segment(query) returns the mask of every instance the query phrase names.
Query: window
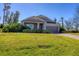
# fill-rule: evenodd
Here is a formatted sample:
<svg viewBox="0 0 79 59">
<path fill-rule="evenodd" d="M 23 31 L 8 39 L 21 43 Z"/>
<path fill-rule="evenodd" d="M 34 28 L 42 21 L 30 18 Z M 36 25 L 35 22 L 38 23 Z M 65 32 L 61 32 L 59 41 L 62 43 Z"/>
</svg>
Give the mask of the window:
<svg viewBox="0 0 79 59">
<path fill-rule="evenodd" d="M 31 28 L 32 31 L 34 29 L 34 25 L 32 24 L 28 24 L 26 25 Z"/>
</svg>

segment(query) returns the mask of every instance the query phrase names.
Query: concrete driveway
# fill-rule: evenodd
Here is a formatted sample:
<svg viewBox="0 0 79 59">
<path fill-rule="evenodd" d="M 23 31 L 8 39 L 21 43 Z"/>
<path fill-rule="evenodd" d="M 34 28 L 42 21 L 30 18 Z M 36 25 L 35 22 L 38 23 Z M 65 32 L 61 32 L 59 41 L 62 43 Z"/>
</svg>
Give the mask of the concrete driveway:
<svg viewBox="0 0 79 59">
<path fill-rule="evenodd" d="M 56 35 L 68 37 L 72 38 L 77 39 L 79 40 L 79 35 L 67 34 L 58 34 Z"/>
</svg>

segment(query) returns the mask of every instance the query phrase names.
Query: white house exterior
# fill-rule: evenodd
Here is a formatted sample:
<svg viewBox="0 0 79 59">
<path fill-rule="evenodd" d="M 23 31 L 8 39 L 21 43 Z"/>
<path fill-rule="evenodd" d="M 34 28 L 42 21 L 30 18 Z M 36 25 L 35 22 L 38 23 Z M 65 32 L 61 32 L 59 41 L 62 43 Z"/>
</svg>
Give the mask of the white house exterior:
<svg viewBox="0 0 79 59">
<path fill-rule="evenodd" d="M 52 33 L 58 33 L 60 28 L 59 29 L 59 24 L 58 24 L 55 22 L 51 20 L 47 17 L 43 16 L 33 16 L 31 17 L 30 17 L 26 19 L 24 19 L 21 23 L 24 25 L 30 26 L 31 28 L 31 29 L 35 30 L 33 29 L 38 30 L 48 30 Z"/>
</svg>

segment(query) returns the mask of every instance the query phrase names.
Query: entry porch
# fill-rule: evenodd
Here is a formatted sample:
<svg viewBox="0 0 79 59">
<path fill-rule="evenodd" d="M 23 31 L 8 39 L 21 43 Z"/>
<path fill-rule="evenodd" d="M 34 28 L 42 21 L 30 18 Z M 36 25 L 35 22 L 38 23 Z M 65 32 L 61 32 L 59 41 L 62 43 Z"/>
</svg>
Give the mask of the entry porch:
<svg viewBox="0 0 79 59">
<path fill-rule="evenodd" d="M 46 30 L 46 26 L 45 23 L 41 22 L 28 22 L 24 23 L 24 25 L 30 27 L 32 31 L 33 30 Z"/>
</svg>

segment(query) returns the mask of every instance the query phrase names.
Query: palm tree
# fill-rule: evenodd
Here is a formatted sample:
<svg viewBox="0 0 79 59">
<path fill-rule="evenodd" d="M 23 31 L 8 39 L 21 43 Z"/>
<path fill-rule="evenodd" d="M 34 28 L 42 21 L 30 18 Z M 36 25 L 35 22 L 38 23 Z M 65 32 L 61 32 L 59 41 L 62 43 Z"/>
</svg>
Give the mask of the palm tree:
<svg viewBox="0 0 79 59">
<path fill-rule="evenodd" d="M 62 28 L 64 28 L 64 19 L 65 18 L 61 17 Z"/>
<path fill-rule="evenodd" d="M 3 6 L 4 4 L 3 13 L 3 26 L 6 22 L 7 24 L 9 13 L 10 13 L 9 10 L 11 7 L 10 8 L 10 3 L 4 3 Z"/>
</svg>

